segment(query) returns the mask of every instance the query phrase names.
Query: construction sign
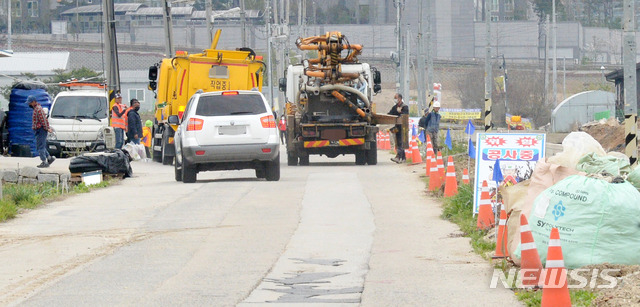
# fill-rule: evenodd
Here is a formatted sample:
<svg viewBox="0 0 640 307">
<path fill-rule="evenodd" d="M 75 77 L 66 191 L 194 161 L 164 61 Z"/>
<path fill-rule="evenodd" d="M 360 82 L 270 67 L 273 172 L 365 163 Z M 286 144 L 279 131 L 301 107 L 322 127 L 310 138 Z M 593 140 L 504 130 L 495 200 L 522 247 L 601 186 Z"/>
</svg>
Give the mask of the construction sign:
<svg viewBox="0 0 640 307">
<path fill-rule="evenodd" d="M 452 119 L 456 120 L 473 119 L 481 119 L 481 109 L 441 109 L 439 112 L 443 119 Z"/>
<path fill-rule="evenodd" d="M 476 141 L 476 161 L 474 191 L 474 214 L 478 214 L 478 208 L 481 192 L 482 182 L 486 180 L 488 183 L 491 197 L 495 201 L 496 193 L 498 184 L 512 185 L 530 178 L 538 160 L 544 159 L 546 134 L 518 133 L 478 133 Z M 499 171 L 504 179 L 497 183 L 494 180 L 494 167 L 498 159 Z"/>
</svg>

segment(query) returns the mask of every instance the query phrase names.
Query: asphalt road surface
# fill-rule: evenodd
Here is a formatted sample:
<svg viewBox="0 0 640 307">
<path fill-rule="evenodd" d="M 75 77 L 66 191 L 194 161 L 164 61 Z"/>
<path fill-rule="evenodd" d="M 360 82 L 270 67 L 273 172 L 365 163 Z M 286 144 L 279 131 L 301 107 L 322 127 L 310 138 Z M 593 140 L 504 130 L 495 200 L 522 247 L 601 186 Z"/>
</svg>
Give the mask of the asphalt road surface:
<svg viewBox="0 0 640 307">
<path fill-rule="evenodd" d="M 472 252 L 467 238 L 460 237 L 456 226 L 440 219 L 440 204 L 424 192 L 424 183 L 419 177 L 424 171 L 422 166 L 398 165 L 389 161 L 390 155 L 380 150 L 378 166 L 355 166 L 353 155 L 334 158 L 311 156 L 311 166 L 287 166 L 283 155 L 280 182 L 256 180 L 254 170 L 200 173 L 196 184 L 185 184 L 173 181 L 173 167 L 151 162 L 133 162 L 134 176 L 110 187 L 67 198 L 19 215 L 16 219 L 0 224 L 0 305 L 47 306 L 247 306 L 291 304 L 302 305 L 380 306 L 518 306 L 511 290 L 489 288 L 492 269 L 490 264 Z M 69 162 L 59 158 L 53 166 L 64 169 Z M 21 160 L 21 165 L 39 162 L 35 158 Z"/>
</svg>

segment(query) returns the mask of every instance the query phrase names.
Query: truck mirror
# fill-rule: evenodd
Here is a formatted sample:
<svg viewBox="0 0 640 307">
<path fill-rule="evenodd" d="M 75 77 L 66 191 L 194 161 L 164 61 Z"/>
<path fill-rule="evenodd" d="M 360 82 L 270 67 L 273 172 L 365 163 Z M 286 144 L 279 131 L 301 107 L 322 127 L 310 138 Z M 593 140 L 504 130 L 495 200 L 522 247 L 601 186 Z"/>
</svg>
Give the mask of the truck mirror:
<svg viewBox="0 0 640 307">
<path fill-rule="evenodd" d="M 157 83 L 154 81 L 150 81 L 149 84 L 148 88 L 150 89 L 148 90 L 155 91 L 157 87 Z"/>
<path fill-rule="evenodd" d="M 382 90 L 381 85 L 379 84 L 374 84 L 373 90 L 374 88 L 374 93 L 376 93 L 376 94 L 381 92 Z"/>
<path fill-rule="evenodd" d="M 376 70 L 373 73 L 373 80 L 375 85 L 377 85 L 381 84 L 381 76 L 380 71 Z M 377 91 L 376 92 L 377 94 Z"/>
<path fill-rule="evenodd" d="M 283 92 L 287 91 L 286 90 L 287 82 L 286 78 L 280 78 L 279 81 L 279 90 Z"/>
<path fill-rule="evenodd" d="M 170 115 L 168 118 L 168 123 L 172 125 L 179 125 L 180 123 L 180 121 L 178 115 Z"/>
<path fill-rule="evenodd" d="M 158 67 L 154 65 L 149 67 L 149 72 L 148 76 L 149 80 L 153 81 L 157 80 L 158 72 Z"/>
</svg>

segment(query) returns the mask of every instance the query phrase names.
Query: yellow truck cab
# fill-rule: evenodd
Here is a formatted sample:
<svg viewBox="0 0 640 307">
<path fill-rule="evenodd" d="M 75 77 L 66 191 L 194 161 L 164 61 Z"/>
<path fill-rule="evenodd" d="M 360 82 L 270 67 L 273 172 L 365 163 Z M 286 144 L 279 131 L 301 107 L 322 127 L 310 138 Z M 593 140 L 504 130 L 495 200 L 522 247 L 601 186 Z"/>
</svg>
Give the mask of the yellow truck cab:
<svg viewBox="0 0 640 307">
<path fill-rule="evenodd" d="M 159 63 L 149 68 L 149 89 L 156 91 L 155 118 L 153 130 L 153 160 L 167 165 L 172 163 L 175 155 L 175 150 L 173 136 L 178 126 L 168 124 L 168 116 L 177 115 L 181 118 L 191 97 L 199 90 L 206 92 L 234 90 L 257 90 L 261 92 L 265 67 L 261 56 L 257 56 L 254 51 L 248 48 L 239 48 L 235 50 L 220 50 L 216 49 L 220 34 L 218 29 L 210 48 L 201 53 L 189 54 L 185 51 L 177 51 L 175 57 L 164 59 Z"/>
</svg>

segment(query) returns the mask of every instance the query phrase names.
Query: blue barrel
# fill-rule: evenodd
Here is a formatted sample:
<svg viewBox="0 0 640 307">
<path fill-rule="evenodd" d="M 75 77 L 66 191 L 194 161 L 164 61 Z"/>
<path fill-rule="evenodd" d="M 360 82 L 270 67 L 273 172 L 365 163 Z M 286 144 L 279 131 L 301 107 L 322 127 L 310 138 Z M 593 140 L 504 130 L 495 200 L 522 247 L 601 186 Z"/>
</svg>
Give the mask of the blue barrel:
<svg viewBox="0 0 640 307">
<path fill-rule="evenodd" d="M 46 86 L 41 83 L 20 83 L 13 86 L 10 96 L 9 108 L 7 121 L 8 127 L 9 148 L 16 148 L 27 144 L 31 150 L 31 156 L 37 156 L 34 131 L 32 129 L 32 121 L 33 111 L 26 102 L 28 96 L 34 96 L 44 109 L 49 110 L 51 106 L 51 98 L 46 91 Z"/>
</svg>

